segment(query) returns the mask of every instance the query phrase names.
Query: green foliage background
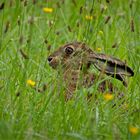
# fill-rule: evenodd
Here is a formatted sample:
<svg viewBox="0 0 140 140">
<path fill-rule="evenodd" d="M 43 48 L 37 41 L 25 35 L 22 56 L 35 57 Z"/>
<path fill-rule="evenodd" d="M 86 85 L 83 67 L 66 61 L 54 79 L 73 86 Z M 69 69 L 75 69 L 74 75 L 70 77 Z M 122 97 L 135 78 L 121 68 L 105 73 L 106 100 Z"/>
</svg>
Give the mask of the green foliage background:
<svg viewBox="0 0 140 140">
<path fill-rule="evenodd" d="M 38 140 L 43 139 L 45 140 L 52 139 L 83 140 L 92 139 L 140 139 L 140 133 L 134 135 L 129 132 L 129 127 L 132 126 L 136 127 L 140 132 L 140 67 L 140 4 L 139 0 L 95 0 L 38 0 L 1 0 L 0 3 L 0 73 L 0 139 L 5 140 L 10 140 L 33 139 Z M 88 89 L 82 89 L 77 92 L 76 98 L 66 103 L 63 98 L 63 87 L 61 96 L 58 96 L 58 91 L 62 89 L 57 84 L 61 82 L 59 78 L 59 74 L 48 65 L 47 60 L 48 55 L 62 45 L 68 42 L 77 41 L 75 40 L 87 43 L 93 50 L 98 51 L 97 47 L 102 49 L 100 52 L 112 55 L 125 61 L 133 68 L 135 73 L 134 77 L 129 79 L 129 84 L 128 88 L 124 88 L 120 82 L 112 79 L 113 83 L 117 85 L 119 90 L 124 92 L 127 102 L 126 106 L 120 106 L 120 100 L 115 101 L 117 107 L 112 108 L 113 101 L 106 102 L 100 93 L 99 93 L 95 102 L 95 98 L 89 103 L 85 98 Z M 48 84 L 45 92 L 41 93 L 29 86 L 26 82 L 29 78 L 36 82 L 36 87 L 38 88 L 42 87 L 44 83 Z M 46 13 L 42 10 L 45 7 L 53 8 L 53 13 Z M 94 17 L 92 20 L 87 20 L 85 17 L 86 15 Z M 94 87 L 91 88 L 92 93 L 98 93 Z M 107 17 L 111 17 L 109 21 L 106 21 Z M 4 7 L 2 9 L 2 3 L 4 3 Z"/>
</svg>

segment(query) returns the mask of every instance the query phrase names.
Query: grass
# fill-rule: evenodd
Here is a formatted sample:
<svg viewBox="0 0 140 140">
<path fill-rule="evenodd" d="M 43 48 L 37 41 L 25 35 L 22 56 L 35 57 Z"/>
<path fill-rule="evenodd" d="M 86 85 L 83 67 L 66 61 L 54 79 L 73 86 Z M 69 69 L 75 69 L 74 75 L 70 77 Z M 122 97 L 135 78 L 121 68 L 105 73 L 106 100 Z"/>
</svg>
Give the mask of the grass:
<svg viewBox="0 0 140 140">
<path fill-rule="evenodd" d="M 140 88 L 139 84 L 140 76 L 139 71 L 140 61 L 140 30 L 139 26 L 140 12 L 140 2 L 137 0 L 117 0 L 108 2 L 108 0 L 104 1 L 82 0 L 78 1 L 74 0 L 63 0 L 39 1 L 35 0 L 31 1 L 23 0 L 1 0 L 0 5 L 0 79 L 0 139 L 5 140 L 14 140 L 29 139 L 42 140 L 55 139 L 81 140 L 94 139 L 117 139 L 140 140 Z M 106 101 L 101 94 L 97 94 L 97 100 L 93 99 L 90 103 L 85 100 L 85 97 L 89 89 L 81 89 L 77 91 L 76 98 L 66 103 L 63 97 L 63 87 L 58 86 L 61 81 L 57 71 L 53 70 L 47 63 L 47 56 L 63 44 L 67 42 L 77 41 L 76 40 L 84 42 L 97 52 L 109 54 L 126 61 L 134 69 L 135 75 L 129 79 L 129 84 L 128 88 L 123 87 L 119 81 L 111 79 L 115 83 L 119 90 L 124 92 L 127 103 L 120 106 L 120 100 L 116 100 L 116 107 L 112 108 L 113 101 Z M 27 80 L 31 79 L 36 82 L 36 87 L 38 88 L 42 87 L 44 83 L 47 83 L 46 92 L 40 93 L 27 84 Z M 53 12 L 47 13 L 42 10 L 45 7 L 53 8 Z M 93 94 L 98 92 L 94 86 L 90 89 Z M 86 19 L 85 16 L 92 16 L 91 20 Z M 58 97 L 58 91 L 61 90 L 61 95 Z M 2 3 L 4 3 L 4 7 L 2 9 Z"/>
</svg>

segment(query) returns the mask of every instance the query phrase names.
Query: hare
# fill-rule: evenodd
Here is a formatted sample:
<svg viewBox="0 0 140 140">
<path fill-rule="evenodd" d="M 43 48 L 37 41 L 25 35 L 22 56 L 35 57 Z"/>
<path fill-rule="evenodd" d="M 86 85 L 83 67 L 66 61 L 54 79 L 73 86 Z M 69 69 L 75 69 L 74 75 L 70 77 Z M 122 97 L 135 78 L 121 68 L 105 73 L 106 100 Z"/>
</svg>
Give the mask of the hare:
<svg viewBox="0 0 140 140">
<path fill-rule="evenodd" d="M 61 47 L 56 51 L 49 56 L 48 59 L 49 65 L 54 69 L 61 70 L 63 77 L 64 82 L 66 86 L 65 100 L 69 100 L 73 95 L 74 91 L 82 86 L 87 87 L 89 87 L 97 82 L 101 79 L 103 74 L 110 75 L 110 76 L 119 80 L 122 81 L 123 85 L 127 87 L 127 83 L 125 79 L 125 76 L 133 76 L 134 74 L 133 70 L 123 62 L 120 60 L 116 58 L 103 54 L 98 54 L 96 53 L 88 47 L 85 43 L 77 42 L 73 42 L 65 45 Z M 100 92 L 104 92 L 107 90 L 112 93 L 113 92 L 113 84 L 108 80 L 102 80 L 98 86 L 99 93 Z M 92 64 L 100 71 L 100 75 L 96 75 L 93 73 L 89 72 L 89 69 Z"/>
</svg>

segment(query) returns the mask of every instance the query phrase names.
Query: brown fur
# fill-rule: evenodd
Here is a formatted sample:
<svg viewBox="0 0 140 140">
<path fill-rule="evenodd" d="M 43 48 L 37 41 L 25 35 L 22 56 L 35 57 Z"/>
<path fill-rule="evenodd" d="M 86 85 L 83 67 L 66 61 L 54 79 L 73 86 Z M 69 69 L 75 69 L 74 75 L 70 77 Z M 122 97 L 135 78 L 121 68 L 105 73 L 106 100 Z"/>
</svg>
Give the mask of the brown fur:
<svg viewBox="0 0 140 140">
<path fill-rule="evenodd" d="M 49 64 L 52 68 L 57 69 L 57 70 L 62 72 L 64 82 L 66 86 L 66 92 L 65 96 L 66 100 L 68 100 L 72 97 L 74 92 L 77 88 L 84 87 L 89 87 L 99 80 L 102 79 L 104 73 L 113 77 L 121 81 L 125 86 L 127 85 L 124 76 L 133 76 L 134 74 L 130 67 L 128 67 L 125 63 L 120 60 L 113 57 L 102 54 L 97 54 L 94 52 L 88 47 L 83 43 L 79 42 L 74 42 L 65 45 L 61 47 L 53 53 L 48 57 Z M 106 80 L 103 80 L 98 86 L 99 93 L 100 92 L 105 92 L 107 89 L 110 93 L 114 92 L 113 89 L 113 85 L 110 81 Z M 101 72 L 98 76 L 89 72 L 89 69 L 92 64 Z"/>
</svg>

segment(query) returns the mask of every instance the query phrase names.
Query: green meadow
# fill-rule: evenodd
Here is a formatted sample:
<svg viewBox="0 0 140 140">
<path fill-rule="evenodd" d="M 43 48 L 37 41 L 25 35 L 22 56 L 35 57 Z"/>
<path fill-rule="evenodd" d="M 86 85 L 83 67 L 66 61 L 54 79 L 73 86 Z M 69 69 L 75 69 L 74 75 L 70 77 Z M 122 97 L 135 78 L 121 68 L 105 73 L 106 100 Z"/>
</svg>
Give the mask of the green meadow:
<svg viewBox="0 0 140 140">
<path fill-rule="evenodd" d="M 140 140 L 140 0 L 0 0 L 0 140 L 127 140 Z M 47 61 L 47 57 L 53 52 L 61 46 L 69 42 L 75 41 L 84 42 L 93 50 L 98 53 L 102 53 L 110 55 L 120 59 L 128 64 L 134 71 L 134 76 L 127 79 L 128 87 L 124 87 L 121 82 L 111 77 L 112 83 L 117 87 L 119 91 L 124 93 L 123 101 L 119 99 L 115 98 L 106 99 L 96 88 L 96 84 L 89 88 L 81 88 L 76 91 L 73 98 L 66 103 L 64 99 L 64 85 L 60 74 L 55 70 L 50 67 Z M 89 91 L 93 96 L 89 102 L 86 98 Z M 93 66 L 92 70 L 97 72 Z M 115 101 L 115 106 L 113 106 Z"/>
</svg>

